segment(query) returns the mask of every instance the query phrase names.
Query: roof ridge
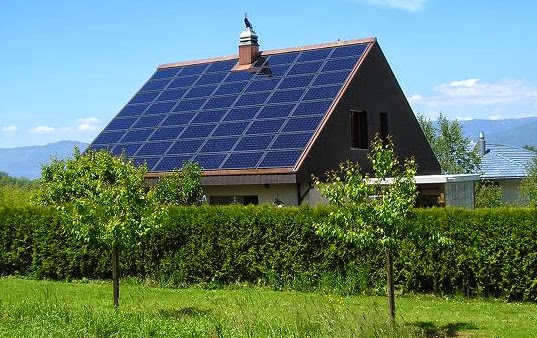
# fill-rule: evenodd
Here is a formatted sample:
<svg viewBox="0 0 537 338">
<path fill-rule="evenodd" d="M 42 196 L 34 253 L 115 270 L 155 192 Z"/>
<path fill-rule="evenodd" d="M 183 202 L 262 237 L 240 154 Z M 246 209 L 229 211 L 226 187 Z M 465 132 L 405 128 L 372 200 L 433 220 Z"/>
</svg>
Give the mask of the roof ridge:
<svg viewBox="0 0 537 338">
<path fill-rule="evenodd" d="M 367 38 L 347 40 L 337 40 L 339 41 L 325 43 L 284 48 L 278 49 L 273 49 L 260 52 L 260 56 L 264 56 L 277 54 L 296 51 L 300 51 L 324 48 L 340 46 L 357 44 L 366 43 L 374 43 L 377 41 L 376 37 L 371 37 Z M 181 66 L 200 64 L 213 62 L 220 61 L 225 61 L 234 59 L 238 59 L 238 54 L 234 54 L 230 55 L 208 58 L 189 60 L 177 62 L 169 63 L 162 64 L 157 67 L 157 69 L 169 68 Z"/>
</svg>

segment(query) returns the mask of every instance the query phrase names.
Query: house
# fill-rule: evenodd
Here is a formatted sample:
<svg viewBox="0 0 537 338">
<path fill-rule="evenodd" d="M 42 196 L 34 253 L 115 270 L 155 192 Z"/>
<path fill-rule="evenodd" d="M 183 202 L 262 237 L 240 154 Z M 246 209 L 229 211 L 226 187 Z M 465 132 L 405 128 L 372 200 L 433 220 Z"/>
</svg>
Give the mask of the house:
<svg viewBox="0 0 537 338">
<path fill-rule="evenodd" d="M 397 154 L 402 157 L 415 156 L 419 175 L 440 174 L 440 167 L 376 39 L 371 38 L 265 51 L 259 51 L 258 36 L 249 23 L 240 34 L 238 55 L 160 65 L 151 77 L 93 141 L 91 149 L 107 149 L 118 155 L 124 154 L 138 163 L 147 163 L 149 180 L 155 180 L 188 161 L 197 161 L 204 169 L 202 183 L 210 204 L 242 203 L 246 204 L 281 203 L 287 205 L 314 204 L 319 200 L 311 184 L 312 175 L 320 176 L 347 160 L 357 161 L 368 170 L 366 158 L 370 141 L 377 132 L 381 137 L 392 136 Z"/>
<path fill-rule="evenodd" d="M 520 192 L 520 186 L 523 179 L 528 176 L 528 169 L 533 159 L 537 154 L 533 151 L 522 148 L 499 144 L 487 144 L 484 133 L 481 131 L 477 145 L 482 159 L 481 168 L 482 172 L 481 179 L 497 185 L 501 188 L 503 195 L 503 203 L 515 205 L 522 205 L 526 202 Z"/>
</svg>

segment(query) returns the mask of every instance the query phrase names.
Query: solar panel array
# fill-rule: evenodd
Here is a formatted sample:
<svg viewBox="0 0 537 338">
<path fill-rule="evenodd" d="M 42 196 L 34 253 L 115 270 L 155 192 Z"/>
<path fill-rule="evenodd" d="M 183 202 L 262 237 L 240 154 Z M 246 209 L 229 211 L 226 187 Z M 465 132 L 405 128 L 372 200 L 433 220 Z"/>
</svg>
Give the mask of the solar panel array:
<svg viewBox="0 0 537 338">
<path fill-rule="evenodd" d="M 196 161 L 206 170 L 274 168 L 290 168 L 294 166 L 320 124 L 329 107 L 368 44 L 356 44 L 310 50 L 281 53 L 259 58 L 255 65 L 257 72 L 231 71 L 238 59 L 158 69 L 140 90 L 96 138 L 91 145 L 92 149 L 107 149 L 117 155 L 123 154 L 137 163 L 146 163 L 149 171 L 161 172 L 174 170 L 189 160 Z"/>
</svg>

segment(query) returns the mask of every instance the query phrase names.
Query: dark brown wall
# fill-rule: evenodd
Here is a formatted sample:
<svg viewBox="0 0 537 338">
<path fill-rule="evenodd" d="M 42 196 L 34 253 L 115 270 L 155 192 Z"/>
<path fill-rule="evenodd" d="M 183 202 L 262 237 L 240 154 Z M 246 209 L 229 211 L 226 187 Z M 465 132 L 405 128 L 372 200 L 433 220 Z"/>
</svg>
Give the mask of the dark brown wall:
<svg viewBox="0 0 537 338">
<path fill-rule="evenodd" d="M 332 115 L 319 136 L 299 170 L 298 176 L 300 181 L 308 181 L 312 174 L 321 175 L 330 169 L 336 168 L 342 162 L 347 160 L 358 161 L 365 170 L 369 169 L 368 162 L 366 158 L 367 150 L 351 149 L 349 110 L 367 111 L 368 129 L 368 136 L 370 140 L 380 129 L 380 112 L 388 115 L 388 130 L 394 141 L 396 152 L 400 157 L 414 157 L 418 165 L 418 174 L 440 174 L 440 167 L 420 127 L 418 122 L 378 44 L 375 43 L 354 77 Z"/>
</svg>

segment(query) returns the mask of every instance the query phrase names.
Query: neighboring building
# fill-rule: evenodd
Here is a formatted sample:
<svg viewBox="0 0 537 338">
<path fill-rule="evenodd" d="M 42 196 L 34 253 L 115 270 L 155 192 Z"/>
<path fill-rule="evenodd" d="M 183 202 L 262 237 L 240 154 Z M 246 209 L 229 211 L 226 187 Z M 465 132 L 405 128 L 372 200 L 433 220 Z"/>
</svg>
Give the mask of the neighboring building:
<svg viewBox="0 0 537 338">
<path fill-rule="evenodd" d="M 368 165 L 366 158 L 370 141 L 377 132 L 383 137 L 392 135 L 398 157 L 415 157 L 420 175 L 440 174 L 440 167 L 376 39 L 371 38 L 259 52 L 258 36 L 249 24 L 240 35 L 239 55 L 161 65 L 151 77 L 89 146 L 94 149 L 108 149 L 118 155 L 123 153 L 137 163 L 147 163 L 149 179 L 155 179 L 191 160 L 198 162 L 204 169 L 202 181 L 205 193 L 212 204 L 243 203 L 282 203 L 286 205 L 314 204 L 317 198 L 311 184 L 312 175 L 320 176 L 347 160 L 358 161 L 367 171 Z"/>
<path fill-rule="evenodd" d="M 481 168 L 482 172 L 481 179 L 492 182 L 500 187 L 503 193 L 503 201 L 508 204 L 519 205 L 526 202 L 520 192 L 520 185 L 522 181 L 528 174 L 528 168 L 536 154 L 535 152 L 522 148 L 498 144 L 486 144 L 485 136 L 482 131 L 479 136 L 478 147 L 482 159 Z"/>
</svg>

